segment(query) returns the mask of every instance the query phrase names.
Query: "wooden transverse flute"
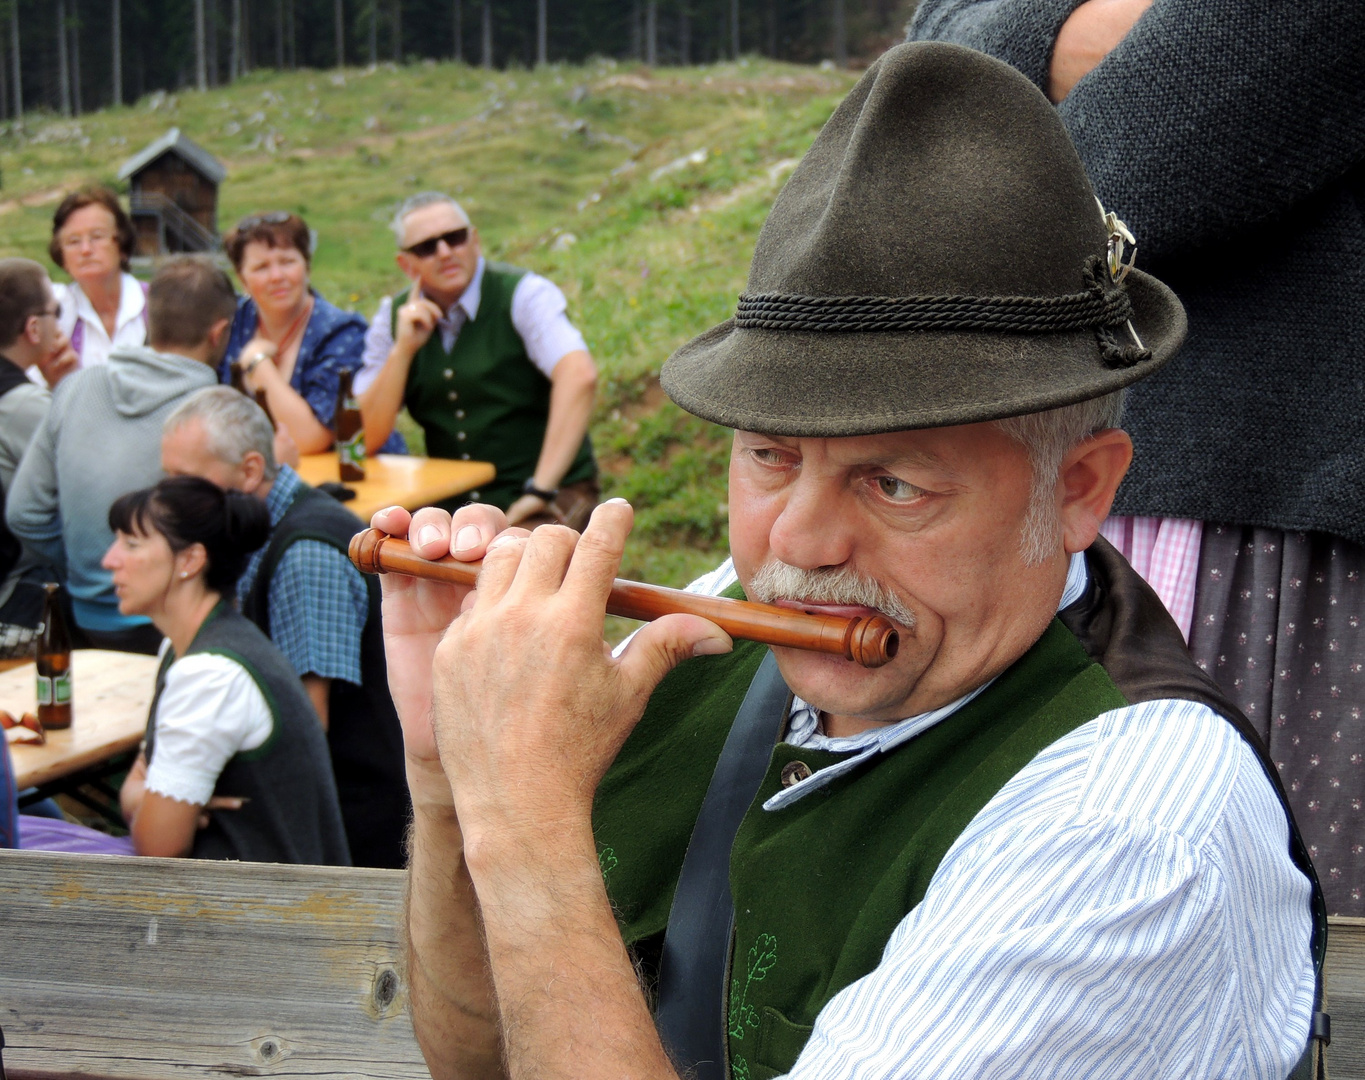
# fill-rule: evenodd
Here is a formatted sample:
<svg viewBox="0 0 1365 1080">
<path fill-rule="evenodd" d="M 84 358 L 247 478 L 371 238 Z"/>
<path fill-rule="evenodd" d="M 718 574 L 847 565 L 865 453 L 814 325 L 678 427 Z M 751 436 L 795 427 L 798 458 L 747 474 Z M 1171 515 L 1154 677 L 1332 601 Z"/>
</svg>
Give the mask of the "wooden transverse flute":
<svg viewBox="0 0 1365 1080">
<path fill-rule="evenodd" d="M 899 633 L 885 616 L 851 617 L 818 614 L 766 604 L 697 594 L 617 578 L 609 596 L 606 613 L 647 622 L 670 613 L 696 614 L 717 624 L 732 637 L 771 645 L 835 654 L 872 669 L 888 663 L 898 653 Z M 407 541 L 370 528 L 355 535 L 350 544 L 349 556 L 358 569 L 367 574 L 393 573 L 469 586 L 476 582 L 481 562 L 460 562 L 449 556 L 429 561 L 413 553 Z"/>
</svg>

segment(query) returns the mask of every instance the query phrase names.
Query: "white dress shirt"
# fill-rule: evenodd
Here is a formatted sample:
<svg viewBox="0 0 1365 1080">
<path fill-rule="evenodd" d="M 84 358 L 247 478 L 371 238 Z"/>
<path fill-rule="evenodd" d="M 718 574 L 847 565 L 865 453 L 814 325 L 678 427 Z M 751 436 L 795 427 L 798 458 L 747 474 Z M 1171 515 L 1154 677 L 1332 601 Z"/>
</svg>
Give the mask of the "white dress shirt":
<svg viewBox="0 0 1365 1080">
<path fill-rule="evenodd" d="M 548 379 L 561 358 L 569 352 L 588 350 L 583 337 L 566 317 L 567 302 L 561 290 L 546 278 L 528 271 L 518 282 L 512 294 L 511 320 L 532 362 Z M 392 297 L 385 297 L 380 304 L 366 334 L 362 365 L 354 380 L 355 393 L 361 394 L 373 383 L 393 347 L 392 322 Z M 475 274 L 466 290 L 451 306 L 437 325 L 444 351 L 450 353 L 465 321 L 477 319 L 481 297 L 481 286 L 486 263 L 480 256 Z"/>
<path fill-rule="evenodd" d="M 1285 816 L 1256 755 L 1227 722 L 1202 704 L 1163 699 L 1108 711 L 1046 748 L 992 798 L 947 852 L 921 902 L 893 931 L 877 968 L 830 999 L 788 1080 L 1076 1078 L 1207 1078 L 1284 1080 L 1306 1044 L 1314 991 L 1308 881 L 1290 862 Z M 797 745 L 875 755 L 917 735 L 976 696 L 972 694 L 938 711 L 839 740 L 823 736 L 812 707 L 795 701 L 787 740 Z M 764 804 L 773 813 L 825 783 L 818 772 Z M 736 579 L 729 561 L 688 588 L 715 595 Z M 1062 606 L 1081 595 L 1088 577 L 1083 555 L 1073 556 Z"/>
<path fill-rule="evenodd" d="M 211 653 L 195 653 L 175 661 L 168 670 L 155 717 L 155 751 L 146 776 L 146 788 L 168 798 L 200 806 L 206 805 L 225 766 L 235 754 L 262 746 L 273 730 L 272 714 L 258 685 L 241 664 L 225 656 Z M 163 640 L 162 656 L 168 644 Z"/>
<path fill-rule="evenodd" d="M 59 325 L 68 337 L 72 336 L 78 321 L 83 324 L 80 358 L 82 368 L 104 363 L 114 347 L 143 345 L 146 340 L 145 298 L 141 284 L 133 275 L 125 272 L 121 274 L 120 302 L 115 322 L 115 332 L 111 339 L 89 299 L 77 283 L 64 284 L 54 283 L 53 292 L 62 309 Z"/>
</svg>

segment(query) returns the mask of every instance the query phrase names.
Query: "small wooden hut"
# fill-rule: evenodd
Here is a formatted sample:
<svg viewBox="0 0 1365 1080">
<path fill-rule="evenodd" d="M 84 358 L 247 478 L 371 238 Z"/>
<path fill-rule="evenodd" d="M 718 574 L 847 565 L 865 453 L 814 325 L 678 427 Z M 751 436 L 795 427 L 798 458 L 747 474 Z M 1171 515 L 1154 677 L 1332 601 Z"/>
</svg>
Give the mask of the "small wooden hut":
<svg viewBox="0 0 1365 1080">
<path fill-rule="evenodd" d="M 130 209 L 137 236 L 135 255 L 154 256 L 172 253 L 212 251 L 218 249 L 217 214 L 218 187 L 226 174 L 226 169 L 216 158 L 182 134 L 178 127 L 172 129 L 124 163 L 118 178 L 130 182 Z"/>
</svg>

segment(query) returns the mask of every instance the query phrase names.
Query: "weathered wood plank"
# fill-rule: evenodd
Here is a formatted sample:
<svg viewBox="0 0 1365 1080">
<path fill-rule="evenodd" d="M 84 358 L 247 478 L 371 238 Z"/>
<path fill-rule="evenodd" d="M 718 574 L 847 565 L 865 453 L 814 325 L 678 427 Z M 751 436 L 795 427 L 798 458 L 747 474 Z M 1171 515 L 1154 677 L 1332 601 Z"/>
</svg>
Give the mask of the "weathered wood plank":
<svg viewBox="0 0 1365 1080">
<path fill-rule="evenodd" d="M 1331 918 L 1329 922 L 1328 951 L 1326 967 L 1326 1008 L 1331 1017 L 1333 1038 L 1327 1059 L 1332 1080 L 1365 1080 L 1365 919 L 1351 918 Z"/>
<path fill-rule="evenodd" d="M 63 1076 L 133 1080 L 221 1076 L 423 1078 L 429 1076 L 412 1033 L 400 963 L 403 875 L 395 871 L 68 855 L 0 851 L 0 1019 L 9 1045 L 4 1058 L 12 1078 L 42 1080 Z"/>
</svg>

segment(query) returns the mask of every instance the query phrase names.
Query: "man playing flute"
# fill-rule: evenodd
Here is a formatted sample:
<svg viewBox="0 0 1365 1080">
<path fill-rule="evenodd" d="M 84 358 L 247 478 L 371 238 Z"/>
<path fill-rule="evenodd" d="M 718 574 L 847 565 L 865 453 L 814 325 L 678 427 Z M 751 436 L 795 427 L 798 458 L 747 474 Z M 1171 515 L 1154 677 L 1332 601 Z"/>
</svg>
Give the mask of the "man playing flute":
<svg viewBox="0 0 1365 1080">
<path fill-rule="evenodd" d="M 426 558 L 485 559 L 476 591 L 389 574 L 383 584 L 390 679 L 404 731 L 414 807 L 408 918 L 413 1022 L 434 1076 L 709 1078 L 1286 1077 L 1321 1024 L 1314 971 L 1324 936 L 1320 894 L 1271 767 L 1244 721 L 1188 659 L 1178 630 L 1147 587 L 1097 534 L 1132 455 L 1119 421 L 1122 388 L 1165 364 L 1184 337 L 1184 315 L 1170 290 L 1127 264 L 1124 226 L 1103 212 L 1047 99 L 1012 69 L 959 46 L 916 43 L 886 52 L 838 108 L 778 198 L 762 231 L 737 316 L 682 347 L 664 367 L 663 386 L 684 409 L 735 429 L 729 486 L 731 562 L 699 586 L 814 611 L 886 615 L 901 633 L 898 656 L 875 670 L 833 656 L 736 642 L 698 616 L 670 615 L 647 625 L 614 657 L 602 639 L 604 606 L 633 518 L 619 499 L 598 507 L 585 531 L 510 529 L 494 507 L 378 513 L 375 527 L 407 537 Z"/>
</svg>

